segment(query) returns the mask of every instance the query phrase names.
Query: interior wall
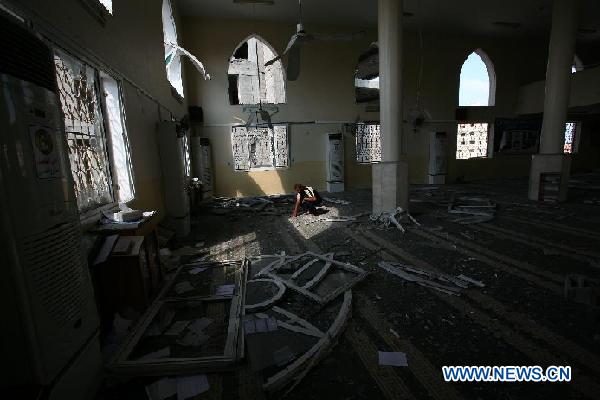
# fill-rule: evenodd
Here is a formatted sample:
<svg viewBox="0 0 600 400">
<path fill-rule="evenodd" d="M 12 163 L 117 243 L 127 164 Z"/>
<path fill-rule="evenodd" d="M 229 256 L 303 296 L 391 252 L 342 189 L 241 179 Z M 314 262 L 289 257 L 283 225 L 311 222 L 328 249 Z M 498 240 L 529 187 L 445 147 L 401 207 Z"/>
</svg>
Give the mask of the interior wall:
<svg viewBox="0 0 600 400">
<path fill-rule="evenodd" d="M 196 134 L 210 138 L 213 154 L 213 168 L 215 175 L 215 191 L 217 195 L 240 196 L 291 192 L 296 181 L 309 184 L 321 190 L 325 190 L 325 169 L 326 133 L 342 132 L 342 122 L 355 121 L 357 116 L 362 119 L 378 119 L 378 113 L 365 113 L 363 108 L 355 104 L 353 83 L 355 66 L 358 55 L 377 37 L 372 31 L 364 39 L 351 43 L 310 43 L 302 49 L 300 78 L 294 82 L 286 81 L 286 93 L 287 103 L 278 105 L 279 111 L 273 118 L 273 122 L 310 122 L 290 125 L 289 135 L 291 164 L 289 168 L 275 171 L 261 171 L 241 172 L 233 170 L 230 136 L 231 125 L 239 124 L 249 116 L 242 111 L 243 105 L 229 105 L 227 72 L 229 60 L 234 50 L 245 38 L 254 33 L 264 39 L 279 52 L 284 47 L 295 30 L 294 24 L 261 23 L 248 21 L 219 21 L 194 18 L 183 18 L 184 46 L 199 57 L 211 75 L 211 81 L 205 81 L 196 76 L 190 76 L 191 69 L 187 68 L 189 79 L 188 87 L 190 104 L 203 106 L 204 124 L 195 128 Z M 370 183 L 370 166 L 359 168 L 349 166 L 346 170 L 346 181 L 349 187 L 368 187 Z M 352 162 L 349 148 L 355 139 L 350 135 L 346 140 L 346 166 Z M 339 32 L 335 27 L 311 27 L 326 32 Z M 348 28 L 343 28 L 340 32 L 349 32 Z"/>
<path fill-rule="evenodd" d="M 172 115 L 179 118 L 186 113 L 186 101 L 180 101 L 174 96 L 165 71 L 163 36 L 161 12 L 162 0 L 141 0 L 113 1 L 113 15 L 108 17 L 104 27 L 85 7 L 82 0 L 47 1 L 43 0 L 1 0 L 20 15 L 33 23 L 35 29 L 42 32 L 68 51 L 107 72 L 122 81 L 124 102 L 128 133 L 131 146 L 136 195 L 130 206 L 141 209 L 163 210 L 163 200 L 160 163 L 157 141 L 156 123 L 162 119 L 170 119 Z"/>
<path fill-rule="evenodd" d="M 274 117 L 273 121 L 322 121 L 316 124 L 295 125 L 291 126 L 291 165 L 289 169 L 277 171 L 233 172 L 230 142 L 230 126 L 248 117 L 242 113 L 242 106 L 229 105 L 227 73 L 228 60 L 236 46 L 250 34 L 257 33 L 280 52 L 296 29 L 294 25 L 259 21 L 209 20 L 198 18 L 183 18 L 184 45 L 202 60 L 212 77 L 210 82 L 191 75 L 188 86 L 190 104 L 202 106 L 204 113 L 204 124 L 196 128 L 196 134 L 210 138 L 213 148 L 216 193 L 222 195 L 250 195 L 289 192 L 296 181 L 310 184 L 321 189 L 325 189 L 325 133 L 341 131 L 341 121 L 378 120 L 378 113 L 366 113 L 364 105 L 355 104 L 353 78 L 358 57 L 377 36 L 375 31 L 369 29 L 365 39 L 350 43 L 310 43 L 302 48 L 301 73 L 297 82 L 287 82 L 287 102 Z M 405 32 L 403 70 L 403 88 L 404 120 L 403 149 L 409 164 L 410 183 L 426 183 L 429 157 L 429 132 L 442 131 L 448 133 L 448 181 L 486 177 L 528 175 L 530 155 L 516 156 L 499 155 L 489 159 L 471 160 L 455 160 L 456 140 L 455 111 L 458 105 L 458 90 L 462 63 L 473 50 L 480 48 L 486 52 L 494 64 L 497 77 L 496 104 L 489 114 L 491 118 L 516 116 L 519 86 L 544 77 L 548 45 L 541 39 L 530 41 L 430 34 L 424 33 L 422 44 L 416 32 Z M 359 165 L 355 162 L 354 137 L 346 135 L 346 188 L 371 187 L 371 166 Z M 410 110 L 417 104 L 417 83 L 421 61 L 423 66 L 420 103 L 432 116 L 431 120 L 415 131 L 409 120 Z M 348 27 L 310 26 L 305 28 L 319 32 L 348 32 Z"/>
</svg>

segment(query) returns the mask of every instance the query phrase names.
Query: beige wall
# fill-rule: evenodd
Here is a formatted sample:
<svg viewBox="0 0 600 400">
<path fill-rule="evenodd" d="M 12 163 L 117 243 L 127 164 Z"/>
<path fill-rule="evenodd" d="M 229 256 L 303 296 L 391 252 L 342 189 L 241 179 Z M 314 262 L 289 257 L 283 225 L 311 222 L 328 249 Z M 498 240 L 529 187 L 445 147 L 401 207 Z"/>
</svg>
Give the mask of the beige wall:
<svg viewBox="0 0 600 400">
<path fill-rule="evenodd" d="M 235 117 L 246 119 L 241 106 L 229 105 L 227 90 L 227 72 L 228 60 L 236 46 L 252 32 L 260 35 L 279 51 L 284 48 L 295 28 L 293 24 L 287 24 L 226 20 L 215 21 L 196 18 L 183 18 L 184 45 L 204 62 L 213 79 L 206 82 L 195 76 L 189 78 L 188 88 L 190 104 L 203 106 L 205 124 L 196 128 L 196 133 L 210 138 L 213 147 L 216 193 L 223 195 L 248 195 L 289 191 L 295 181 L 310 183 L 322 190 L 325 186 L 325 133 L 342 130 L 340 124 L 293 125 L 291 129 L 291 168 L 281 171 L 233 172 L 229 126 L 238 123 Z M 499 156 L 484 160 L 455 160 L 456 125 L 454 117 L 458 101 L 459 76 L 462 63 L 473 49 L 482 48 L 493 61 L 497 77 L 496 105 L 490 114 L 491 118 L 516 116 L 519 89 L 522 84 L 544 78 L 547 47 L 544 40 L 528 41 L 508 39 L 493 39 L 435 34 L 424 34 L 423 71 L 421 102 L 432 116 L 432 120 L 415 132 L 410 124 L 404 123 L 403 148 L 409 163 L 409 178 L 412 183 L 426 183 L 429 154 L 428 131 L 444 131 L 448 133 L 448 180 L 452 181 L 459 177 L 470 179 L 486 177 L 527 175 L 530 156 Z M 364 106 L 355 105 L 353 75 L 358 57 L 376 37 L 376 31 L 369 30 L 365 39 L 351 43 L 310 43 L 303 48 L 300 79 L 287 83 L 287 104 L 281 106 L 273 121 L 337 121 L 378 120 L 378 113 L 366 113 Z M 415 34 L 407 32 L 405 36 L 403 81 L 404 113 L 407 120 L 409 109 L 416 104 L 417 80 L 419 68 L 419 43 Z M 356 165 L 353 138 L 350 134 L 346 139 L 346 187 L 369 187 L 371 179 L 370 166 Z M 328 26 L 322 27 L 310 25 L 307 30 L 331 32 L 348 32 L 349 28 Z"/>
<path fill-rule="evenodd" d="M 278 51 L 285 47 L 295 28 L 293 24 L 268 24 L 243 21 L 210 21 L 184 17 L 183 23 L 185 47 L 201 59 L 213 79 L 206 81 L 191 75 L 188 86 L 190 104 L 203 106 L 205 125 L 196 129 L 196 133 L 209 138 L 212 144 L 216 194 L 225 195 L 248 195 L 290 192 L 295 182 L 303 182 L 314 186 L 321 190 L 325 189 L 325 165 L 326 133 L 341 132 L 341 121 L 354 121 L 359 114 L 361 118 L 378 119 L 378 114 L 365 114 L 363 108 L 355 104 L 353 83 L 354 69 L 357 57 L 376 38 L 373 33 L 357 43 L 338 43 L 332 44 L 312 43 L 303 48 L 300 78 L 294 82 L 287 81 L 287 104 L 278 105 L 280 111 L 274 116 L 273 121 L 292 121 L 296 122 L 321 121 L 315 124 L 299 124 L 290 126 L 290 148 L 291 168 L 275 171 L 233 172 L 230 142 L 230 124 L 240 124 L 236 117 L 246 119 L 247 115 L 242 112 L 243 106 L 229 105 L 227 73 L 229 59 L 237 46 L 252 33 L 256 33 L 267 41 Z M 357 168 L 351 165 L 346 171 L 348 186 L 365 187 L 370 186 L 370 167 Z M 346 147 L 353 146 L 353 137 L 346 137 Z M 192 71 L 188 68 L 188 77 Z M 352 156 L 347 150 L 346 156 Z"/>
<path fill-rule="evenodd" d="M 573 107 L 590 106 L 588 105 L 600 104 L 600 65 L 592 68 L 582 70 L 572 75 L 569 106 Z M 519 90 L 518 110 L 520 114 L 526 114 L 543 112 L 544 102 L 545 80 L 540 80 L 522 86 Z"/>
<path fill-rule="evenodd" d="M 80 0 L 47 1 L 43 0 L 6 1 L 6 3 L 24 17 L 33 22 L 36 29 L 48 35 L 62 47 L 102 69 L 110 69 L 115 77 L 123 79 L 123 90 L 128 132 L 132 150 L 132 158 L 137 198 L 131 203 L 135 208 L 163 210 L 163 198 L 161 184 L 161 173 L 155 125 L 160 119 L 169 118 L 171 113 L 180 118 L 186 111 L 185 102 L 180 102 L 173 96 L 170 84 L 167 80 L 164 63 L 164 50 L 161 12 L 162 0 L 141 0 L 113 1 L 113 15 L 108 17 L 106 25 L 102 26 L 84 7 Z"/>
</svg>

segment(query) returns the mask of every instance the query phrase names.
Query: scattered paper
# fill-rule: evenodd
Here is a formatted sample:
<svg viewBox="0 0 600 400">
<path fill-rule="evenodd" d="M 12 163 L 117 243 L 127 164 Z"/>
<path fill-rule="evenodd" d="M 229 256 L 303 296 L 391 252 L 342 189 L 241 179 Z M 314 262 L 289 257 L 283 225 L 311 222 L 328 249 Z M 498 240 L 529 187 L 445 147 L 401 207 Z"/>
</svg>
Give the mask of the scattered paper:
<svg viewBox="0 0 600 400">
<path fill-rule="evenodd" d="M 219 296 L 233 296 L 235 288 L 235 284 L 229 284 L 227 285 L 222 285 L 218 287 L 217 286 L 216 295 Z"/>
<path fill-rule="evenodd" d="M 206 270 L 207 268 L 200 267 L 196 267 L 194 268 L 189 270 L 188 273 L 192 275 L 195 275 L 202 272 Z"/>
<path fill-rule="evenodd" d="M 138 357 L 138 361 L 149 361 L 158 359 L 168 357 L 172 354 L 171 353 L 170 347 L 166 347 L 164 348 L 159 350 L 145 355 L 139 358 Z"/>
<path fill-rule="evenodd" d="M 197 248 L 201 248 L 204 247 L 205 243 L 203 242 L 199 242 L 195 244 L 196 249 Z"/>
<path fill-rule="evenodd" d="M 170 336 L 179 336 L 183 331 L 190 323 L 190 321 L 186 320 L 182 320 L 178 321 L 175 321 L 171 326 L 167 332 L 166 331 L 165 335 Z"/>
<path fill-rule="evenodd" d="M 182 281 L 184 282 L 180 282 L 175 285 L 175 290 L 178 295 L 180 295 L 188 292 L 194 290 L 194 288 L 189 281 Z"/>
<path fill-rule="evenodd" d="M 385 352 L 379 351 L 379 365 L 394 366 L 408 366 L 407 358 L 405 353 L 399 352 Z"/>
<path fill-rule="evenodd" d="M 207 391 L 210 389 L 210 386 L 206 375 L 202 374 L 204 375 L 186 376 L 177 378 L 176 386 L 177 398 L 179 400 L 184 400 L 189 399 Z"/>
<path fill-rule="evenodd" d="M 178 387 L 176 379 L 170 378 L 164 378 L 157 381 L 152 384 L 145 387 L 146 392 L 147 396 L 150 400 L 163 400 L 167 398 L 175 395 L 178 391 Z"/>
</svg>

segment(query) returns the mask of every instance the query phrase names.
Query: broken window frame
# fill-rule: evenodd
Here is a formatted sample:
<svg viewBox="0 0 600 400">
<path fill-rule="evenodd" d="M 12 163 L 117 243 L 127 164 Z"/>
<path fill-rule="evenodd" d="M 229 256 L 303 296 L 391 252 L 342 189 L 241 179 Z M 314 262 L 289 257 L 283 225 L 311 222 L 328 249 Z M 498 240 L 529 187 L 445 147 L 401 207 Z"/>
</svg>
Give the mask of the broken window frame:
<svg viewBox="0 0 600 400">
<path fill-rule="evenodd" d="M 285 71 L 281 59 L 268 66 L 264 67 L 264 63 L 270 58 L 274 58 L 278 55 L 276 51 L 270 44 L 270 43 L 258 35 L 252 34 L 238 44 L 228 62 L 228 80 L 229 84 L 228 91 L 230 103 L 232 105 L 282 104 L 285 104 L 287 100 L 287 92 Z M 242 46 L 246 45 L 250 46 L 249 42 L 253 39 L 256 41 L 256 60 L 255 65 L 257 69 L 256 74 L 246 76 L 256 76 L 258 84 L 258 93 L 254 93 L 256 88 L 252 87 L 253 97 L 259 101 L 243 101 L 240 97 L 239 84 L 240 78 L 240 74 L 232 73 L 232 67 L 235 61 L 239 61 L 238 64 L 242 64 L 244 60 L 250 64 L 255 60 L 243 59 L 238 59 L 234 56 Z M 268 57 L 263 57 L 262 63 L 260 62 L 258 48 L 259 44 L 273 53 Z M 278 81 L 277 85 L 281 85 L 281 92 L 279 97 L 276 89 L 275 82 L 268 86 L 267 71 L 273 71 L 272 76 L 273 80 Z M 273 88 L 273 101 L 269 101 L 269 87 Z M 237 99 L 233 99 L 233 87 L 234 81 L 237 86 L 235 92 Z M 264 99 L 261 92 L 264 81 Z M 259 70 L 262 65 L 265 69 L 264 71 Z M 250 66 L 253 72 L 254 67 Z M 247 56 L 250 57 L 250 51 Z"/>
<path fill-rule="evenodd" d="M 105 73 L 100 70 L 100 87 L 103 95 L 102 99 L 103 111 L 105 118 L 107 142 L 108 142 L 110 165 L 113 178 L 113 191 L 116 201 L 120 203 L 126 203 L 135 199 L 135 182 L 133 170 L 133 165 L 131 157 L 131 148 L 127 128 L 122 85 L 122 82 Z"/>
<path fill-rule="evenodd" d="M 487 122 L 482 121 L 474 122 L 466 122 L 462 121 L 457 124 L 456 145 L 455 160 L 464 160 L 475 159 L 490 158 L 490 143 L 492 143 L 491 136 L 491 124 Z M 485 155 L 477 155 L 471 156 L 471 152 L 469 150 L 469 144 L 463 144 L 465 145 L 459 144 L 461 127 L 469 125 L 471 126 L 480 125 L 485 125 Z M 459 157 L 460 152 L 468 152 L 470 156 L 468 157 Z M 483 146 L 478 146 L 479 149 L 483 148 Z M 460 147 L 464 147 L 461 151 Z M 481 132 L 475 132 L 477 133 L 481 134 Z M 477 146 L 476 144 L 470 146 Z"/>
<path fill-rule="evenodd" d="M 101 105 L 99 79 L 97 70 L 81 60 L 58 49 L 54 49 L 54 56 L 60 102 L 69 154 L 70 165 L 78 208 L 82 218 L 99 210 L 115 206 L 110 162 L 103 111 Z M 72 68 L 78 68 L 80 74 L 85 72 L 87 79 L 92 78 L 94 82 L 87 87 L 88 94 L 92 89 L 93 104 L 83 105 L 88 107 L 87 111 L 82 107 L 82 100 L 76 94 L 65 92 L 69 90 L 76 90 L 77 81 L 72 73 Z M 83 197 L 84 186 L 95 185 L 99 187 L 95 191 L 96 195 L 94 201 L 85 201 Z M 84 143 L 87 139 L 91 143 L 86 146 L 86 155 L 81 153 L 79 158 L 75 156 L 76 149 L 74 141 Z M 93 156 L 96 160 L 97 167 L 86 168 L 91 162 L 89 158 Z M 86 122 L 76 119 L 82 117 L 92 120 Z M 91 111 L 89 108 L 93 108 L 93 117 L 89 115 Z M 100 184 L 100 180 L 105 180 L 104 184 Z M 86 191 L 92 193 L 93 188 Z M 64 80 L 59 77 L 63 74 Z M 88 132 L 83 132 L 84 128 Z"/>
<path fill-rule="evenodd" d="M 289 124 L 273 124 L 273 128 L 260 126 L 232 126 L 231 131 L 231 145 L 234 171 L 239 172 L 268 171 L 286 169 L 290 167 Z M 266 131 L 269 136 L 268 140 L 270 149 L 269 150 L 272 161 L 271 165 L 255 167 L 252 166 L 250 145 L 251 146 L 248 130 L 259 130 Z M 277 135 L 281 136 L 285 135 L 284 139 L 277 141 Z M 284 146 L 277 144 L 281 144 L 285 142 Z"/>
<path fill-rule="evenodd" d="M 283 253 L 276 259 L 262 270 L 257 273 L 254 277 L 265 277 L 280 281 L 287 287 L 307 297 L 321 305 L 325 305 L 360 282 L 368 275 L 367 271 L 348 263 L 344 263 L 333 259 L 333 253 L 322 255 L 311 252 L 307 252 L 290 258 Z M 311 291 L 311 289 L 316 288 L 326 277 L 331 272 L 336 268 L 355 274 L 353 278 L 348 280 L 345 284 L 333 290 L 325 296 L 321 296 Z M 298 286 L 293 280 L 314 263 L 323 260 L 326 264 L 311 280 L 302 286 Z M 277 271 L 287 264 L 303 259 L 308 258 L 309 260 L 288 279 L 282 277 L 277 275 Z"/>
<path fill-rule="evenodd" d="M 381 125 L 377 122 L 362 122 L 354 124 L 354 128 L 356 151 L 356 161 L 360 164 L 370 164 L 382 162 L 381 153 Z"/>
<path fill-rule="evenodd" d="M 87 222 L 100 217 L 102 211 L 109 210 L 115 207 L 118 202 L 129 202 L 135 198 L 135 185 L 131 155 L 131 149 L 128 136 L 122 84 L 121 80 L 107 73 L 76 56 L 54 47 L 54 57 L 67 60 L 72 64 L 93 72 L 98 124 L 98 134 L 104 146 L 99 156 L 105 160 L 107 175 L 107 186 L 110 193 L 110 199 L 100 204 L 83 207 L 75 190 L 81 220 Z M 107 78 L 116 82 L 118 93 L 118 101 L 120 131 L 113 134 L 105 96 L 105 86 L 102 81 Z M 131 195 L 121 198 L 118 192 L 118 175 L 124 171 L 125 178 L 121 181 L 129 186 L 128 191 Z M 65 125 L 65 134 L 69 143 L 69 127 L 61 98 L 61 111 Z M 72 159 L 71 150 L 69 153 L 70 167 L 74 182 L 76 185 L 74 166 Z M 115 152 L 122 152 L 122 162 L 115 162 Z M 57 81 L 60 90 L 60 81 L 57 76 Z"/>
<path fill-rule="evenodd" d="M 183 83 L 183 76 L 181 60 L 181 56 L 174 45 L 178 45 L 177 25 L 174 17 L 172 5 L 170 0 L 163 0 L 162 5 L 163 40 L 164 44 L 165 54 L 164 58 L 165 60 L 166 76 L 175 94 L 182 99 L 185 97 Z"/>
<path fill-rule="evenodd" d="M 379 97 L 380 89 L 378 61 L 379 61 L 379 49 L 377 43 L 372 43 L 370 47 L 360 55 L 355 70 L 354 78 L 355 98 L 356 104 L 379 105 Z M 369 69 L 367 67 L 372 64 L 372 68 L 377 68 L 377 72 L 373 71 L 362 79 L 359 75 L 363 69 Z M 359 96 L 366 89 L 373 89 L 370 94 L 363 94 Z M 373 83 L 377 80 L 376 84 Z"/>
<path fill-rule="evenodd" d="M 130 334 L 121 345 L 109 363 L 108 368 L 118 374 L 134 376 L 148 376 L 157 375 L 180 374 L 187 372 L 208 372 L 226 369 L 234 366 L 244 353 L 244 338 L 242 323 L 245 313 L 245 298 L 246 294 L 245 285 L 251 262 L 247 259 L 240 261 L 207 262 L 201 265 L 210 268 L 217 268 L 232 265 L 238 266 L 235 278 L 236 290 L 232 296 L 216 295 L 202 295 L 186 297 L 168 297 L 169 292 L 176 282 L 176 277 L 201 264 L 180 266 L 171 280 L 163 288 L 152 305 L 146 311 Z M 230 301 L 229 316 L 229 322 L 227 330 L 227 336 L 222 355 L 216 356 L 181 358 L 168 357 L 151 360 L 128 360 L 130 356 L 163 306 L 168 303 L 184 303 L 193 301 L 212 302 Z"/>
</svg>

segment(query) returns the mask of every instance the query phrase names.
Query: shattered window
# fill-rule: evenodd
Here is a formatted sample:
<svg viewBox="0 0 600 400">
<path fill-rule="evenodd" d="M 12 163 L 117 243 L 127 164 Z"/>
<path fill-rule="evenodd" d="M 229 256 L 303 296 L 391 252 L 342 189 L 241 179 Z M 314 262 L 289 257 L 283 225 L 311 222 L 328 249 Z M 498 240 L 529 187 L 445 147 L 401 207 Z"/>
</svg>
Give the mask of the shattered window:
<svg viewBox="0 0 600 400">
<path fill-rule="evenodd" d="M 70 162 L 78 208 L 82 212 L 113 202 L 113 196 L 111 188 L 111 179 L 102 117 L 97 89 L 97 75 L 91 67 L 61 52 L 56 51 L 55 56 L 55 63 L 60 100 L 64 117 Z"/>
<path fill-rule="evenodd" d="M 577 153 L 577 147 L 578 133 L 580 124 L 576 122 L 567 122 L 565 126 L 564 141 L 564 153 L 568 154 Z"/>
<path fill-rule="evenodd" d="M 381 161 L 381 147 L 380 124 L 358 123 L 356 126 L 356 154 L 358 163 L 373 163 Z"/>
<path fill-rule="evenodd" d="M 458 124 L 457 135 L 457 140 L 456 159 L 466 159 L 487 157 L 488 143 L 488 123 L 467 123 L 465 124 Z"/>
<path fill-rule="evenodd" d="M 359 58 L 355 73 L 355 91 L 356 103 L 379 103 L 379 55 L 377 43 L 373 43 Z"/>
<path fill-rule="evenodd" d="M 280 104 L 286 101 L 284 76 L 281 61 L 279 60 L 268 66 L 264 66 L 266 62 L 276 57 L 274 50 L 265 42 L 254 35 L 238 46 L 230 59 L 228 70 L 230 104 Z"/>
<path fill-rule="evenodd" d="M 231 134 L 232 151 L 234 163 L 234 169 L 238 171 L 261 170 L 272 170 L 278 168 L 285 168 L 289 166 L 289 159 L 288 136 L 287 125 L 274 125 L 273 128 L 259 128 L 233 127 Z"/>
<path fill-rule="evenodd" d="M 113 185 L 115 197 L 118 202 L 127 202 L 132 200 L 135 195 L 130 147 L 125 122 L 125 116 L 121 93 L 121 87 L 115 79 L 101 72 L 101 83 L 105 109 L 106 113 L 106 123 L 111 160 L 112 169 Z"/>
</svg>

